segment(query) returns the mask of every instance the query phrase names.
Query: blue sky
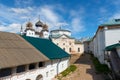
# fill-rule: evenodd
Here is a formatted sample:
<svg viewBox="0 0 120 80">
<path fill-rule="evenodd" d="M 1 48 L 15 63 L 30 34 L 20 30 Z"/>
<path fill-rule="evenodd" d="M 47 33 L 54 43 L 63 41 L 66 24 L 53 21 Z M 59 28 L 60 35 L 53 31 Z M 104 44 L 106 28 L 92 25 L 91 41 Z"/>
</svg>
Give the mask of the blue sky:
<svg viewBox="0 0 120 80">
<path fill-rule="evenodd" d="M 0 31 L 14 32 L 17 33 L 20 31 L 21 23 L 23 26 L 25 30 L 25 26 L 28 20 L 30 19 L 31 22 L 33 22 L 33 24 L 38 21 L 40 14 L 40 17 L 41 21 L 47 24 L 48 24 L 50 30 L 57 29 L 58 29 L 61 25 L 63 29 L 67 29 L 71 31 L 72 32 L 72 36 L 77 38 L 86 37 L 92 37 L 95 33 L 99 25 L 111 19 L 116 18 L 120 18 L 120 0 L 0 0 Z"/>
</svg>

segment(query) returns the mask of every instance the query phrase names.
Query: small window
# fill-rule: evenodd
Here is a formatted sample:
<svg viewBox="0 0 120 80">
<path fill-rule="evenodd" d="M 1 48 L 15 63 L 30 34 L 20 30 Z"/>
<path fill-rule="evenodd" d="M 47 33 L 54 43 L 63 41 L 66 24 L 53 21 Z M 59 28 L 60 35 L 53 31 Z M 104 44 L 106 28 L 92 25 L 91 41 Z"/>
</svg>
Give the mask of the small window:
<svg viewBox="0 0 120 80">
<path fill-rule="evenodd" d="M 68 44 L 71 45 L 71 43 Z"/>
<path fill-rule="evenodd" d="M 10 76 L 12 73 L 12 69 L 11 68 L 7 68 L 5 69 L 0 69 L 0 77 Z"/>
<path fill-rule="evenodd" d="M 36 68 L 36 64 L 34 63 L 29 65 L 29 70 L 35 69 Z"/>
<path fill-rule="evenodd" d="M 59 45 L 58 42 L 57 45 Z"/>
<path fill-rule="evenodd" d="M 71 48 L 69 48 L 69 52 L 71 52 Z"/>
<path fill-rule="evenodd" d="M 26 71 L 25 70 L 25 65 L 22 65 L 17 67 L 17 71 L 16 72 L 18 73 Z"/>
<path fill-rule="evenodd" d="M 65 43 L 62 44 L 65 45 Z"/>
<path fill-rule="evenodd" d="M 39 62 L 39 67 L 43 67 L 44 66 L 43 62 Z"/>
<path fill-rule="evenodd" d="M 78 52 L 80 52 L 80 48 L 78 48 Z"/>
</svg>

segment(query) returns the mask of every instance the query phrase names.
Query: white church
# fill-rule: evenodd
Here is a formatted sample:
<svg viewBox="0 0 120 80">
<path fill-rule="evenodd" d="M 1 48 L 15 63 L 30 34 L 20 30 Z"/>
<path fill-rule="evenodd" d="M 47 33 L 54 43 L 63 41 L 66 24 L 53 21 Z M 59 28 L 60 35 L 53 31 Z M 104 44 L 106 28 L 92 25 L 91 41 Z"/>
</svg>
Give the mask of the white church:
<svg viewBox="0 0 120 80">
<path fill-rule="evenodd" d="M 48 39 L 49 37 L 49 33 L 47 24 L 43 24 L 40 20 L 35 24 L 36 28 L 37 29 L 33 29 L 33 25 L 30 21 L 26 24 L 26 28 L 24 32 L 22 26 L 21 27 L 21 35 L 24 35 L 32 37 L 39 37 L 37 38 L 41 37 L 39 38 L 44 38 Z"/>
</svg>

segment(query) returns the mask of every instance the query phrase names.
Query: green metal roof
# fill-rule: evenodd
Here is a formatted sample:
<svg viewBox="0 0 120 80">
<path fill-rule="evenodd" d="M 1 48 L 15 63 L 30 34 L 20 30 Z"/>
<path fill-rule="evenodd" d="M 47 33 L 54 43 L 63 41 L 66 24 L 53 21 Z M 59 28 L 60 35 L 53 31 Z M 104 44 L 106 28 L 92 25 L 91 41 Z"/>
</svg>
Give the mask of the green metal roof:
<svg viewBox="0 0 120 80">
<path fill-rule="evenodd" d="M 120 25 L 120 19 L 111 19 L 113 20 L 109 20 L 108 22 L 104 22 L 106 23 L 99 25 L 102 26 L 109 26 L 116 25 Z"/>
<path fill-rule="evenodd" d="M 70 55 L 59 47 L 49 40 L 41 38 L 36 38 L 32 37 L 22 36 L 23 38 L 31 44 L 37 49 L 50 59 L 60 59 L 66 57 L 70 57 Z"/>
<path fill-rule="evenodd" d="M 105 49 L 106 51 L 110 51 L 119 47 L 120 47 L 120 43 L 116 43 L 118 44 L 114 44 L 106 47 Z"/>
</svg>

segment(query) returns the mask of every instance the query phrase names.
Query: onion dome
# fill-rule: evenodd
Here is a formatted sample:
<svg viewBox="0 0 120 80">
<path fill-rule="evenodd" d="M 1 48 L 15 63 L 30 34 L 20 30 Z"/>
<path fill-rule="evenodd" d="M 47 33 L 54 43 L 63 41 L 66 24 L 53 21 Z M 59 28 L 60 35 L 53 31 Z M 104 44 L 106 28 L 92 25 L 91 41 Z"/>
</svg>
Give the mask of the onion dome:
<svg viewBox="0 0 120 80">
<path fill-rule="evenodd" d="M 30 22 L 29 21 L 26 25 L 26 28 L 32 29 L 33 24 Z"/>
<path fill-rule="evenodd" d="M 42 27 L 43 25 L 43 24 L 40 20 L 34 25 L 37 27 Z"/>
<path fill-rule="evenodd" d="M 43 30 L 48 30 L 48 27 L 45 23 L 43 26 Z"/>
</svg>

